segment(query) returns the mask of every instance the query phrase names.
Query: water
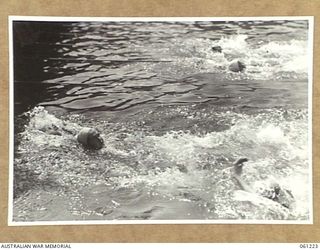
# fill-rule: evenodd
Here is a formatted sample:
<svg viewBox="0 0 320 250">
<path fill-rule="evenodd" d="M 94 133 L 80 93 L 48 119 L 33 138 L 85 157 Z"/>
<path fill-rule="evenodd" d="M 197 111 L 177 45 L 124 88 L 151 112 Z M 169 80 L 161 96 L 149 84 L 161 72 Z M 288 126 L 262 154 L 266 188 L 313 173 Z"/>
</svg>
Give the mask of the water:
<svg viewBox="0 0 320 250">
<path fill-rule="evenodd" d="M 30 25 L 40 32 L 32 46 L 21 38 L 15 45 L 15 104 L 14 221 L 114 220 L 208 219 L 215 220 L 306 220 L 310 219 L 309 202 L 308 93 L 308 25 L 306 21 L 249 21 L 240 22 L 119 22 L 35 23 Z M 232 178 L 232 163 L 243 155 L 250 160 L 244 167 L 243 179 L 256 191 L 275 181 L 292 192 L 296 202 L 289 208 L 251 192 L 242 191 Z M 100 151 L 85 150 L 75 139 L 75 133 L 84 127 L 94 127 L 100 130 L 106 146 Z M 247 66 L 244 73 L 229 72 L 228 67 L 233 60 L 240 60 Z M 14 27 L 16 34 L 25 29 L 25 23 L 17 22 Z M 221 46 L 222 53 L 211 50 L 213 46 Z M 50 133 L 53 129 L 58 130 L 56 134 Z"/>
</svg>

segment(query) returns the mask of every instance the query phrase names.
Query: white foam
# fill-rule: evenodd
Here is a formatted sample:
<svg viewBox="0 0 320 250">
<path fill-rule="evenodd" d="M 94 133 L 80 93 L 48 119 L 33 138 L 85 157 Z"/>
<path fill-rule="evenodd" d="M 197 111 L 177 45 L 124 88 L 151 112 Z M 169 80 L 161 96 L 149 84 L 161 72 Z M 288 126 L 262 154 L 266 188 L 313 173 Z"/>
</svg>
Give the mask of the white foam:
<svg viewBox="0 0 320 250">
<path fill-rule="evenodd" d="M 257 138 L 263 142 L 274 143 L 283 143 L 287 141 L 286 137 L 285 137 L 284 133 L 280 127 L 274 126 L 273 124 L 269 124 L 265 126 L 264 126 L 257 131 Z"/>
</svg>

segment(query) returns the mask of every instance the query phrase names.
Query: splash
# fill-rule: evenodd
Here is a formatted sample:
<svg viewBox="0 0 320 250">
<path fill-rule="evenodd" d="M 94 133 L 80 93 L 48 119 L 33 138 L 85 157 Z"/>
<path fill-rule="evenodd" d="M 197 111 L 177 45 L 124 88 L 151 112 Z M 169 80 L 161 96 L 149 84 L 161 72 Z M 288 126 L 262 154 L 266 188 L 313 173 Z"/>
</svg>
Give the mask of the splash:
<svg viewBox="0 0 320 250">
<path fill-rule="evenodd" d="M 71 116 L 59 119 L 39 106 L 29 113 L 30 121 L 25 129 L 19 149 L 20 154 L 15 161 L 16 220 L 29 219 L 18 216 L 29 211 L 36 219 L 40 210 L 33 211 L 27 204 L 37 192 L 40 200 L 46 200 L 48 189 L 56 202 L 61 202 L 72 212 L 67 216 L 62 210 L 60 214 L 51 217 L 54 209 L 40 202 L 41 214 L 47 212 L 45 218 L 73 218 L 78 216 L 84 219 L 95 219 L 174 218 L 174 212 L 176 207 L 180 214 L 175 214 L 176 218 L 237 219 L 276 219 L 305 220 L 309 217 L 308 184 L 309 168 L 307 154 L 307 144 L 305 111 L 284 111 L 271 109 L 255 114 L 247 114 L 232 112 L 207 112 L 206 120 L 218 119 L 230 125 L 221 130 L 191 132 L 184 129 L 157 134 L 145 131 L 133 124 L 96 121 L 96 126 L 100 128 L 106 147 L 97 152 L 92 152 L 81 147 L 74 138 L 74 132 L 88 125 L 80 116 Z M 243 155 L 250 159 L 243 173 L 244 180 L 256 190 L 264 188 L 274 181 L 291 191 L 296 201 L 293 208 L 288 209 L 259 195 L 259 191 L 251 193 L 240 191 L 232 176 L 232 162 Z M 181 108 L 170 110 L 165 110 L 164 114 L 171 112 L 181 112 Z M 193 119 L 203 119 L 194 113 Z M 140 119 L 148 119 L 151 117 L 140 117 Z M 51 133 L 52 127 L 56 133 Z"/>
<path fill-rule="evenodd" d="M 307 79 L 308 73 L 308 44 L 306 40 L 291 39 L 286 41 L 274 41 L 262 42 L 252 41 L 248 35 L 238 34 L 239 35 L 223 36 L 217 40 L 212 40 L 200 38 L 195 39 L 187 38 L 182 40 L 178 39 L 173 39 L 172 44 L 181 44 L 181 46 L 169 46 L 164 51 L 162 47 L 153 47 L 154 50 L 161 52 L 162 58 L 170 58 L 173 65 L 171 75 L 175 73 L 175 77 L 179 77 L 181 73 L 195 74 L 196 73 L 224 73 L 227 79 L 234 80 L 242 80 L 246 79 L 253 80 L 286 80 L 288 79 L 303 80 Z M 239 60 L 246 65 L 246 71 L 240 74 L 228 71 L 228 67 L 233 60 Z M 219 46 L 223 49 L 221 53 L 214 52 L 211 48 L 215 46 Z M 148 66 L 146 69 L 154 72 L 159 69 Z M 162 67 L 161 69 L 163 74 L 170 74 L 170 72 L 164 72 Z"/>
</svg>

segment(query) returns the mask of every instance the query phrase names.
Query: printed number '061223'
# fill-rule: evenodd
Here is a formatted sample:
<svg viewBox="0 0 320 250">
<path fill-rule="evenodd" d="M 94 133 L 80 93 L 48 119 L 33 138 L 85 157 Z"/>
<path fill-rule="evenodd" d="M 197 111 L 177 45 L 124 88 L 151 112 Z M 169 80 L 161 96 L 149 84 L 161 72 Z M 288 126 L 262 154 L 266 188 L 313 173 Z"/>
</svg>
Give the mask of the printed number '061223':
<svg viewBox="0 0 320 250">
<path fill-rule="evenodd" d="M 318 244 L 310 243 L 306 244 L 300 244 L 300 248 L 305 249 L 314 249 L 318 248 Z"/>
</svg>

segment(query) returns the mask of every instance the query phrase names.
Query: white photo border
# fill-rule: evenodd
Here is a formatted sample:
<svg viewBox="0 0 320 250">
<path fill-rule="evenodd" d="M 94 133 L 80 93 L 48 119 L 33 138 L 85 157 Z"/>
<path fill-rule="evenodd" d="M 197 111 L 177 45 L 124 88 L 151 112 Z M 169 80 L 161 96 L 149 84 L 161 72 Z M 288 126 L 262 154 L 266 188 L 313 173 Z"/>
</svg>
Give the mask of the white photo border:
<svg viewBox="0 0 320 250">
<path fill-rule="evenodd" d="M 108 225 L 113 224 L 117 225 L 143 224 L 313 224 L 313 186 L 312 131 L 312 118 L 313 70 L 313 57 L 314 35 L 314 16 L 278 16 L 244 17 L 66 17 L 44 16 L 8 16 L 9 40 L 9 128 L 9 172 L 8 205 L 8 226 L 28 226 L 51 225 L 99 225 L 103 224 Z M 181 22 L 194 21 L 280 21 L 282 20 L 294 21 L 297 20 L 303 20 L 308 21 L 308 145 L 309 179 L 309 220 L 219 220 L 100 220 L 54 221 L 13 222 L 13 199 L 14 157 L 14 116 L 13 112 L 14 104 L 14 98 L 13 52 L 13 21 L 32 21 L 65 22 L 114 22 L 118 21 L 127 22 L 153 22 L 160 21 L 173 22 L 177 21 Z"/>
</svg>

